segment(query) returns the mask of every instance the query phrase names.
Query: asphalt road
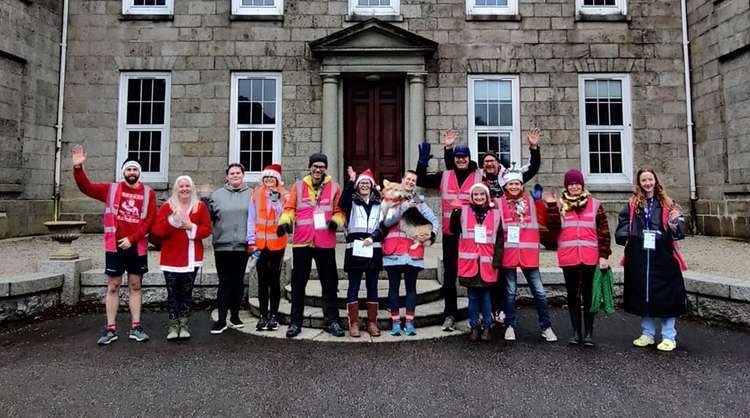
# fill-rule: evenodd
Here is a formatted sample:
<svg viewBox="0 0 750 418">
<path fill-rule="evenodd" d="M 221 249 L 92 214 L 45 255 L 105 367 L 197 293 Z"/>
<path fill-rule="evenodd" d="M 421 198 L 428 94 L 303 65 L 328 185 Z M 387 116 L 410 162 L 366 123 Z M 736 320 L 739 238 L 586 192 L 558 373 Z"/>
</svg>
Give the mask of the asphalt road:
<svg viewBox="0 0 750 418">
<path fill-rule="evenodd" d="M 504 416 L 750 416 L 750 335 L 688 321 L 678 321 L 678 351 L 668 353 L 633 348 L 629 343 L 639 332 L 637 317 L 622 314 L 596 321 L 596 349 L 573 348 L 564 343 L 570 331 L 565 311 L 553 309 L 553 318 L 561 341 L 553 344 L 543 342 L 537 335 L 533 310 L 522 310 L 517 342 L 508 345 L 498 337 L 490 344 L 469 343 L 465 336 L 403 344 L 344 344 L 264 338 L 229 331 L 220 336 L 208 336 L 209 320 L 207 311 L 194 314 L 194 338 L 188 342 L 166 343 L 163 324 L 166 314 L 146 314 L 143 323 L 153 340 L 142 344 L 122 338 L 106 348 L 94 344 L 104 316 L 93 314 L 45 321 L 10 330 L 0 328 L 0 416 L 291 416 Z M 121 315 L 121 328 L 127 317 Z"/>
</svg>

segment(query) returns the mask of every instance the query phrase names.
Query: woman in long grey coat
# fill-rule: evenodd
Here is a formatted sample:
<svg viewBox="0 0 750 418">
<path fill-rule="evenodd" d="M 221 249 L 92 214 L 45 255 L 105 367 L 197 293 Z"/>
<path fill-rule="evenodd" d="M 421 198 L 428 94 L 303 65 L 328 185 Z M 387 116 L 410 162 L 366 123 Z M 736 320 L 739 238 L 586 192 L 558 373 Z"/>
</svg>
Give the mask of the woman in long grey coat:
<svg viewBox="0 0 750 418">
<path fill-rule="evenodd" d="M 632 342 L 636 347 L 645 347 L 655 344 L 657 319 L 661 319 L 662 327 L 661 332 L 662 340 L 657 349 L 670 352 L 676 348 L 676 317 L 687 312 L 687 300 L 682 272 L 684 265 L 674 242 L 684 238 L 684 220 L 680 208 L 666 195 L 653 170 L 640 170 L 637 174 L 634 194 L 619 216 L 615 239 L 618 245 L 625 245 L 624 266 L 624 306 L 626 311 L 642 317 L 641 325 L 642 335 Z"/>
</svg>

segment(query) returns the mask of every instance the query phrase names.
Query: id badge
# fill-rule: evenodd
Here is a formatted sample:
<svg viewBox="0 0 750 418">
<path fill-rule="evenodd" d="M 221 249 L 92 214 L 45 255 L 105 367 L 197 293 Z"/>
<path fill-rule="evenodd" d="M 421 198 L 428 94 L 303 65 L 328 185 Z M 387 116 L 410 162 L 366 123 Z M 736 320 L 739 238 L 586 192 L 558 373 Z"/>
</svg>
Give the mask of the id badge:
<svg viewBox="0 0 750 418">
<path fill-rule="evenodd" d="M 506 242 L 513 244 L 518 244 L 520 241 L 520 227 L 516 226 L 509 226 L 508 229 L 508 241 Z"/>
<path fill-rule="evenodd" d="M 315 213 L 314 214 L 314 229 L 326 229 L 327 227 L 327 223 L 325 217 L 325 213 L 321 212 L 317 212 Z"/>
<path fill-rule="evenodd" d="M 656 245 L 656 233 L 651 231 L 644 231 L 644 235 L 643 248 L 647 250 L 654 250 Z"/>
<path fill-rule="evenodd" d="M 485 226 L 480 226 L 478 225 L 474 227 L 474 235 L 475 243 L 482 244 L 486 244 L 487 242 L 487 230 Z"/>
</svg>

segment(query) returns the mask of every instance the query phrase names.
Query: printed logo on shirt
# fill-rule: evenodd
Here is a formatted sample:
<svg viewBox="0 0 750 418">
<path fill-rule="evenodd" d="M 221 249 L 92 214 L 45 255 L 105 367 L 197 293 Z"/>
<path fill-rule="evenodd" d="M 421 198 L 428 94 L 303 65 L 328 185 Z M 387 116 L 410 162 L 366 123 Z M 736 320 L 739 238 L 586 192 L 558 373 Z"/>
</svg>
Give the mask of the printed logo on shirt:
<svg viewBox="0 0 750 418">
<path fill-rule="evenodd" d="M 122 192 L 121 200 L 117 215 L 117 220 L 118 220 L 130 223 L 140 223 L 140 211 L 139 207 L 142 206 L 144 198 L 142 195 Z"/>
</svg>

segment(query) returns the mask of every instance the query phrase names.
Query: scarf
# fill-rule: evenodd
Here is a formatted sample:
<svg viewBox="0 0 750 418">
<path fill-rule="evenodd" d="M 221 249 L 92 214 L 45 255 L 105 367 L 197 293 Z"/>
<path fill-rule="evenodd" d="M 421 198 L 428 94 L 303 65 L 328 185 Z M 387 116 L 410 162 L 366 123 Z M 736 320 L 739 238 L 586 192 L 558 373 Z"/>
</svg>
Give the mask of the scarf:
<svg viewBox="0 0 750 418">
<path fill-rule="evenodd" d="M 526 202 L 524 198 L 524 193 L 522 192 L 517 196 L 513 197 L 508 193 L 506 193 L 506 199 L 508 207 L 510 211 L 516 214 L 520 226 L 525 226 L 524 216 L 528 208 Z"/>
<path fill-rule="evenodd" d="M 572 210 L 578 211 L 585 207 L 588 202 L 588 198 L 592 195 L 588 191 L 584 189 L 580 195 L 576 196 L 572 196 L 566 191 L 563 192 L 560 200 L 561 202 L 561 209 L 560 211 L 563 216 L 569 211 Z"/>
</svg>

